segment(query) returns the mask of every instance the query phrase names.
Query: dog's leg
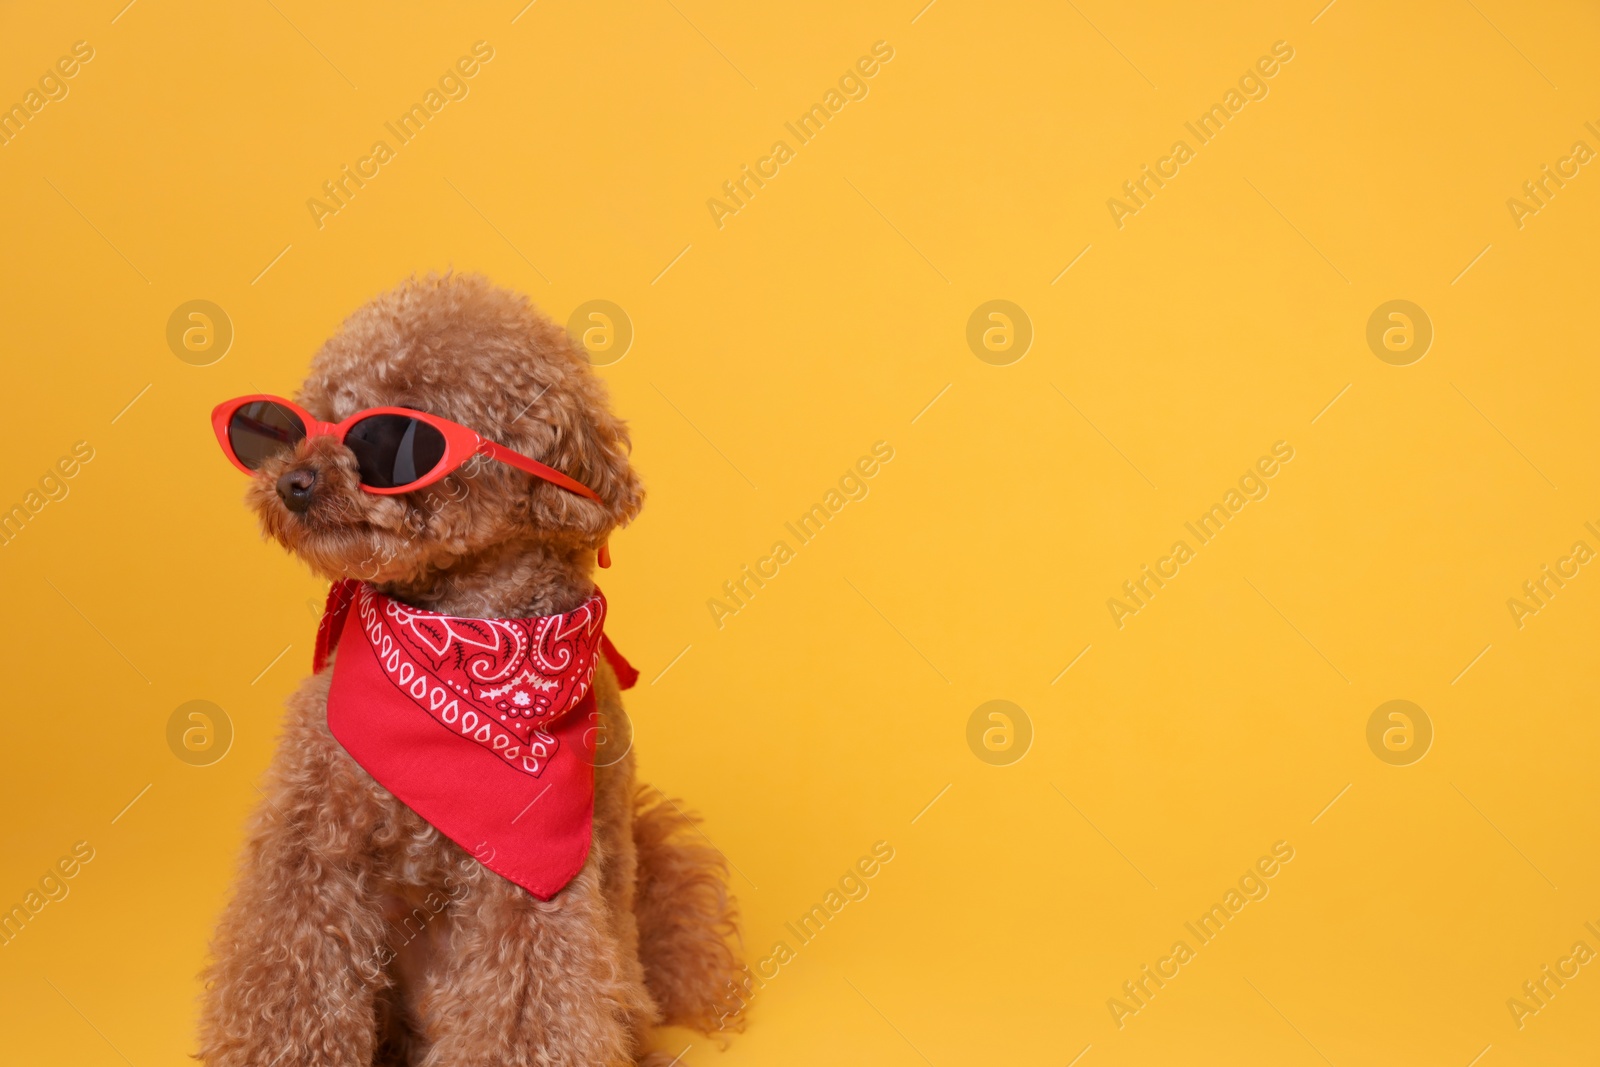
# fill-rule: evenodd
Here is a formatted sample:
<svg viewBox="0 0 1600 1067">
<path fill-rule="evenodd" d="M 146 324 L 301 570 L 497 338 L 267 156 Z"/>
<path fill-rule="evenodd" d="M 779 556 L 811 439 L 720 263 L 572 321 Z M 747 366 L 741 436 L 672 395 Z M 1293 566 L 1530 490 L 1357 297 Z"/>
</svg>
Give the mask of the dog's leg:
<svg viewBox="0 0 1600 1067">
<path fill-rule="evenodd" d="M 634 758 L 614 674 L 606 666 L 596 673 L 595 687 L 607 740 L 596 753 L 593 835 L 589 857 L 581 874 L 549 902 L 541 902 L 519 887 L 473 863 L 453 916 L 447 963 L 437 971 L 420 1003 L 429 1067 L 463 1064 L 631 1065 L 644 1048 L 659 1014 L 647 991 L 639 956 L 635 915 L 636 859 L 631 825 Z"/>
<path fill-rule="evenodd" d="M 374 1053 L 374 993 L 384 982 L 385 927 L 351 867 L 330 850 L 324 853 L 317 848 L 317 828 L 270 803 L 264 807 L 248 846 L 240 888 L 226 909 L 213 942 L 214 961 L 206 975 L 199 1059 L 210 1067 L 370 1067 Z"/>
<path fill-rule="evenodd" d="M 321 675 L 292 698 L 286 732 L 248 837 L 236 894 L 226 908 L 212 944 L 213 962 L 205 974 L 199 1059 L 211 1067 L 370 1067 L 375 1050 L 375 993 L 385 984 L 386 928 L 367 879 L 366 829 L 375 792 L 327 733 L 322 708 L 328 680 Z"/>
<path fill-rule="evenodd" d="M 209 1067 L 370 1067 L 374 1047 L 374 992 L 381 983 L 382 922 L 368 908 L 354 876 L 310 852 L 294 828 L 277 823 L 264 828 L 253 841 L 244 882 L 223 915 L 212 946 L 217 961 L 207 970 L 198 1058 Z M 362 974 L 361 960 L 367 960 L 368 973 Z"/>
<path fill-rule="evenodd" d="M 658 790 L 647 786 L 638 791 L 632 829 L 637 853 L 638 883 L 634 904 L 639 931 L 639 953 L 644 966 L 646 985 L 668 1024 L 690 1027 L 708 1034 L 743 1029 L 740 1011 L 747 978 L 728 939 L 737 935 L 737 909 L 727 887 L 727 864 L 723 856 L 693 828 L 698 819 Z"/>
<path fill-rule="evenodd" d="M 480 866 L 465 878 L 465 890 L 455 908 L 446 957 L 419 1003 L 424 1044 L 429 1048 L 423 1067 L 489 1064 L 504 1067 L 615 1067 L 634 1064 L 636 997 L 611 927 L 600 872 L 594 853 L 581 874 L 548 902 L 540 901 L 515 884 Z"/>
</svg>

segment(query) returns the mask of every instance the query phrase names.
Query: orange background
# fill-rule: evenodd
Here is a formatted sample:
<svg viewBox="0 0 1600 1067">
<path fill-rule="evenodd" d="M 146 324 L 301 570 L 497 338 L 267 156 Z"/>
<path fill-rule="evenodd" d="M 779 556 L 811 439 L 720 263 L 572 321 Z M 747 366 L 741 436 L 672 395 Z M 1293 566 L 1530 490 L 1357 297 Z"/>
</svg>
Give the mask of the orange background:
<svg viewBox="0 0 1600 1067">
<path fill-rule="evenodd" d="M 357 304 L 416 270 L 468 268 L 527 292 L 558 321 L 596 298 L 624 309 L 633 345 L 601 370 L 632 427 L 651 498 L 605 577 L 615 639 L 645 674 L 630 703 L 644 775 L 706 814 L 706 832 L 732 861 L 751 961 L 792 948 L 727 1051 L 690 1033 L 660 1037 L 686 1064 L 923 1063 L 1535 1065 L 1589 1063 L 1600 1040 L 1600 977 L 1589 964 L 1519 1028 L 1506 1002 L 1600 927 L 1594 643 L 1600 581 L 1588 564 L 1520 627 L 1506 603 L 1600 524 L 1593 413 L 1600 391 L 1591 320 L 1600 180 L 1586 164 L 1536 213 L 1518 219 L 1506 203 L 1600 125 L 1593 7 L 1489 2 L 1182 5 L 879 3 L 753 8 L 692 0 L 428 6 L 113 2 L 12 9 L 0 34 L 0 103 L 19 101 L 77 40 L 95 54 L 0 152 L 9 445 L 0 461 L 0 509 L 23 503 L 58 459 L 84 440 L 95 454 L 0 552 L 11 615 L 0 908 L 20 902 L 82 840 L 95 855 L 0 953 L 0 1029 L 16 1063 L 180 1065 L 194 1045 L 196 979 L 287 695 L 306 673 L 322 588 L 258 533 L 206 423 L 213 403 L 244 392 L 293 390 L 315 348 Z M 880 440 L 895 458 L 720 629 L 707 605 Z M 306 205 L 479 40 L 494 57 L 320 229 Z M 1280 440 L 1295 456 L 1120 629 L 1107 605 Z M 1294 857 L 1121 1028 L 1109 1004 L 1281 840 Z M 235 332 L 223 358 L 193 366 L 168 348 L 168 317 L 195 298 L 219 305 Z M 1425 355 L 1399 367 L 1368 348 L 1368 317 L 1391 299 L 1415 303 L 1434 330 Z M 222 707 L 234 736 L 221 760 L 193 766 L 168 745 L 168 720 L 191 699 Z M 895 856 L 804 946 L 785 931 L 881 840 Z M 785 130 L 881 40 L 894 56 L 803 146 Z M 1185 130 L 1282 40 L 1294 53 L 1206 145 Z M 1388 700 L 1412 701 L 1432 726 L 1430 749 L 1389 749 L 1368 747 L 1368 719 Z M 1020 351 L 968 347 L 968 319 L 991 299 L 1019 307 L 1033 339 Z M 782 138 L 794 157 L 719 227 L 706 202 Z M 1194 155 L 1119 228 L 1107 203 L 1182 138 Z M 1011 702 L 1007 720 L 969 719 L 992 700 Z"/>
</svg>

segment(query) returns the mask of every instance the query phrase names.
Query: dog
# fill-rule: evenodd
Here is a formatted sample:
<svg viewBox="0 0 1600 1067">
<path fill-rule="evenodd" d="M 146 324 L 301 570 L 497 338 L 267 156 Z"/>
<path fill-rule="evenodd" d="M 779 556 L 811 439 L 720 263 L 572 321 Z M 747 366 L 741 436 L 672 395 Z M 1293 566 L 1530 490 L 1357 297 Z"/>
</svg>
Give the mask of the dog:
<svg viewBox="0 0 1600 1067">
<path fill-rule="evenodd" d="M 682 1025 L 708 1033 L 742 1028 L 736 918 L 725 862 L 675 800 L 635 782 L 634 753 L 592 761 L 592 830 L 577 873 L 553 892 L 537 894 L 496 871 L 496 849 L 453 840 L 377 780 L 330 727 L 330 692 L 366 649 L 361 631 L 385 603 L 390 619 L 447 623 L 568 615 L 595 605 L 594 569 L 611 532 L 636 517 L 645 494 L 629 461 L 630 437 L 581 347 L 523 298 L 472 274 L 412 278 L 357 310 L 319 350 L 296 399 L 315 430 L 255 456 L 219 422 L 219 440 L 251 479 L 246 498 L 264 532 L 336 586 L 318 643 L 327 644 L 338 598 L 359 587 L 356 606 L 326 668 L 306 680 L 289 700 L 286 724 L 248 832 L 238 883 L 216 931 L 204 979 L 198 1059 L 211 1067 L 368 1067 L 372 1065 L 605 1065 L 662 1062 L 647 1046 L 655 1025 Z M 335 432 L 335 425 L 373 407 L 409 409 L 467 428 L 497 447 L 416 492 L 374 490 L 359 430 Z M 541 787 L 506 751 L 539 771 L 557 728 L 527 744 L 450 750 L 466 770 L 453 783 Z M 593 656 L 591 719 L 621 724 L 621 660 Z M 522 823 L 497 830 L 505 841 L 538 848 L 539 802 Z M 414 719 L 424 743 L 471 743 L 430 719 Z M 537 477 L 493 457 L 509 453 L 551 473 Z M 577 758 L 572 741 L 547 761 Z M 425 702 L 405 708 L 412 717 L 429 713 Z"/>
</svg>

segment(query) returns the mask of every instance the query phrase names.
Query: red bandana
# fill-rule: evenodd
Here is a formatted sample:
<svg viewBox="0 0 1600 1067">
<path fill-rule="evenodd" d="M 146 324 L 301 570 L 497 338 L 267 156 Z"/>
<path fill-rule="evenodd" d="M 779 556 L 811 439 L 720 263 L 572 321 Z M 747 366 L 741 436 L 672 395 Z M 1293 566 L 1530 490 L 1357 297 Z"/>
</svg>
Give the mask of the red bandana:
<svg viewBox="0 0 1600 1067">
<path fill-rule="evenodd" d="M 598 590 L 581 606 L 565 614 L 518 619 L 462 618 L 411 608 L 348 578 L 332 586 L 318 634 L 313 667 L 319 673 L 343 636 L 350 636 L 335 664 L 326 717 L 333 736 L 369 774 L 415 812 L 486 866 L 547 901 L 581 870 L 590 848 L 593 807 L 593 767 L 597 714 L 591 679 L 603 653 L 626 690 L 638 677 L 602 632 L 607 602 Z"/>
</svg>

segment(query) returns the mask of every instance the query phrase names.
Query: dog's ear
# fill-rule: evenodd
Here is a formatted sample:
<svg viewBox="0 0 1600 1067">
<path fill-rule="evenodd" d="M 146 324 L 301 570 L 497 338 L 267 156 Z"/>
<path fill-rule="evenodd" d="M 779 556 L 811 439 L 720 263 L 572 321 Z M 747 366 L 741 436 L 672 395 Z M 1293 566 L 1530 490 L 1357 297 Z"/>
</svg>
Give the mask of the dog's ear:
<svg viewBox="0 0 1600 1067">
<path fill-rule="evenodd" d="M 631 441 L 626 423 L 610 412 L 604 386 L 587 372 L 577 387 L 552 389 L 539 413 L 553 437 L 546 462 L 588 486 L 601 498 L 601 504 L 539 480 L 533 488 L 533 517 L 539 524 L 575 530 L 598 544 L 612 529 L 626 525 L 637 515 L 643 503 L 644 489 L 630 462 Z"/>
</svg>

